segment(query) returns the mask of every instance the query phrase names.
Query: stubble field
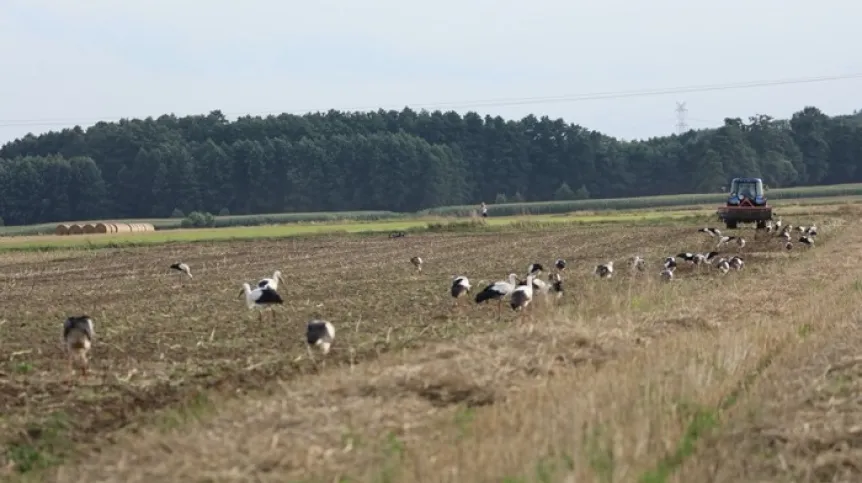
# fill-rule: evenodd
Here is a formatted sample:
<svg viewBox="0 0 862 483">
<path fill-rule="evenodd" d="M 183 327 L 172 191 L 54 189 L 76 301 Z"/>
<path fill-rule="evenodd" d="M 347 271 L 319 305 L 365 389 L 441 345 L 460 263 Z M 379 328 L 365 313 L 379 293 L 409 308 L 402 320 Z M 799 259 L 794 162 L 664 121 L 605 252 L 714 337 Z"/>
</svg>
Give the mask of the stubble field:
<svg viewBox="0 0 862 483">
<path fill-rule="evenodd" d="M 657 279 L 663 257 L 685 251 L 709 251 L 715 242 L 691 226 L 558 226 L 535 231 L 461 234 L 422 234 L 403 238 L 338 236 L 38 253 L 3 253 L 0 262 L 0 356 L 0 437 L 6 453 L 0 455 L 0 475 L 44 481 L 600 481 L 793 481 L 792 475 L 809 475 L 809 481 L 840 481 L 854 470 L 838 465 L 813 472 L 814 457 L 805 452 L 765 453 L 742 452 L 769 415 L 759 397 L 775 400 L 760 374 L 801 365 L 816 340 L 850 339 L 860 292 L 858 211 L 845 207 L 840 213 L 819 208 L 784 221 L 820 226 L 816 247 L 787 250 L 774 239 L 755 240 L 753 230 L 740 230 L 749 244 L 725 249 L 745 257 L 745 269 L 727 274 L 681 266 L 673 283 Z M 514 271 L 522 276 L 531 262 L 542 262 L 548 269 L 559 256 L 571 262 L 563 276 L 566 293 L 556 304 L 538 297 L 521 318 L 507 309 L 499 321 L 494 307 L 453 301 L 447 292 L 453 275 L 468 275 L 476 291 Z M 72 382 L 59 343 L 62 319 L 77 312 L 90 314 L 97 324 L 90 379 Z M 279 289 L 286 301 L 271 321 L 247 310 L 239 296 L 240 285 L 269 275 L 279 268 L 287 280 Z M 336 324 L 336 343 L 326 360 L 309 361 L 303 337 L 306 320 L 320 316 Z M 601 281 L 591 274 L 596 263 L 616 261 L 615 278 Z M 647 272 L 632 275 L 624 261 L 635 253 L 647 258 Z M 179 259 L 192 266 L 193 280 L 166 269 Z M 426 260 L 418 275 L 407 260 L 417 254 Z M 711 465 L 720 449 L 724 474 Z M 772 465 L 777 453 L 789 464 Z"/>
</svg>

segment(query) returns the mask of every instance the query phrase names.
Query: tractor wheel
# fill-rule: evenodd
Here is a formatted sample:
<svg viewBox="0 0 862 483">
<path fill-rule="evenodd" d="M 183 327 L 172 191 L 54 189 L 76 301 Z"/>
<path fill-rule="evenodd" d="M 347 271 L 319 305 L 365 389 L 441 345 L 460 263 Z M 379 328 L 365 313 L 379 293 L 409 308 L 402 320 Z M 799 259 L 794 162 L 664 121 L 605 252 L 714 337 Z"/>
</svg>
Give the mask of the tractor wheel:
<svg viewBox="0 0 862 483">
<path fill-rule="evenodd" d="M 736 229 L 737 227 L 737 222 L 735 221 L 725 221 L 726 227 L 728 229 Z"/>
</svg>

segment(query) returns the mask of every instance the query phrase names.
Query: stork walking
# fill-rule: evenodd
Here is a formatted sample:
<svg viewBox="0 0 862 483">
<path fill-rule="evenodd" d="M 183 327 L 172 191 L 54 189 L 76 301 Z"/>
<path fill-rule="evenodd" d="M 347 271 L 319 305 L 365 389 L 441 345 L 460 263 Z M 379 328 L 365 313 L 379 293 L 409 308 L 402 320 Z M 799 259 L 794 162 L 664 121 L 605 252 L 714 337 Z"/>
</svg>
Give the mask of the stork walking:
<svg viewBox="0 0 862 483">
<path fill-rule="evenodd" d="M 79 316 L 72 316 L 66 319 L 64 323 L 63 334 L 64 347 L 68 357 L 69 369 L 73 371 L 75 363 L 79 366 L 82 376 L 87 376 L 89 367 L 89 353 L 94 335 L 93 322 L 89 316 L 85 315 Z"/>
<path fill-rule="evenodd" d="M 262 321 L 263 315 L 262 310 L 268 308 L 283 304 L 283 299 L 275 290 L 268 286 L 262 287 L 257 287 L 253 291 L 248 283 L 243 283 L 243 289 L 239 295 L 245 295 L 246 304 L 249 310 L 259 309 L 259 320 Z M 274 320 L 276 314 L 271 310 L 272 319 Z"/>
</svg>

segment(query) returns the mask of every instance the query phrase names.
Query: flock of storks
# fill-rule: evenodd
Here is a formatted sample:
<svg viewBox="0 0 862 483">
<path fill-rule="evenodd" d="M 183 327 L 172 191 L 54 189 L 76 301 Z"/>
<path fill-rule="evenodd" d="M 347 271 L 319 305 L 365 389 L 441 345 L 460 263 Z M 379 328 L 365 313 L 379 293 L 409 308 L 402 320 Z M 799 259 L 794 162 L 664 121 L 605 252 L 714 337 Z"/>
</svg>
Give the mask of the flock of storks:
<svg viewBox="0 0 862 483">
<path fill-rule="evenodd" d="M 568 267 L 565 259 L 557 259 L 553 265 L 556 270 L 549 273 L 547 282 L 538 277 L 545 269 L 541 263 L 530 263 L 525 279 L 521 279 L 514 273 L 509 274 L 508 278 L 488 284 L 474 296 L 475 303 L 480 304 L 489 301 L 498 301 L 498 317 L 501 313 L 503 300 L 508 297 L 510 307 L 515 311 L 523 311 L 533 300 L 535 294 L 545 295 L 553 293 L 557 298 L 563 295 L 562 272 Z M 678 265 L 677 258 L 694 266 L 711 265 L 725 274 L 732 269 L 741 270 L 745 264 L 741 256 L 719 257 L 718 249 L 729 243 L 735 243 L 741 250 L 747 242 L 742 237 L 724 235 L 716 228 L 706 227 L 698 230 L 717 240 L 714 250 L 707 253 L 682 253 L 665 258 L 660 275 L 664 281 L 671 281 Z M 89 315 L 71 316 L 64 321 L 63 336 L 64 347 L 69 357 L 70 368 L 77 361 L 83 376 L 88 374 L 88 356 L 94 335 L 93 320 Z M 283 304 L 283 300 L 277 291 L 279 283 L 284 281 L 281 272 L 276 270 L 272 276 L 259 280 L 253 290 L 249 283 L 243 283 L 240 296 L 244 295 L 248 309 L 261 309 Z M 335 337 L 335 328 L 328 320 L 314 319 L 307 323 L 306 338 L 309 357 L 313 359 L 310 347 L 317 346 L 324 355 L 328 353 Z M 793 225 L 785 225 L 779 220 L 774 223 L 770 220 L 763 228 L 758 230 L 777 237 L 787 250 L 793 249 Z M 471 291 L 472 287 L 467 276 L 454 276 L 450 290 L 451 296 L 457 300 Z M 817 226 L 795 226 L 800 235 L 797 241 L 804 246 L 812 247 L 817 233 Z M 595 267 L 594 274 L 603 279 L 612 278 L 614 271 L 614 261 L 609 261 Z M 647 262 L 637 254 L 628 260 L 632 271 L 645 271 Z M 172 263 L 169 268 L 192 278 L 191 268 L 185 262 Z M 414 256 L 409 261 L 419 273 L 424 263 L 422 257 Z M 400 232 L 390 238 L 400 238 L 405 235 Z M 260 320 L 264 315 L 260 312 Z"/>
<path fill-rule="evenodd" d="M 557 271 L 549 273 L 548 283 L 538 278 L 544 267 L 539 263 L 530 264 L 525 279 L 519 279 L 515 273 L 510 274 L 507 280 L 501 280 L 487 285 L 475 295 L 474 300 L 478 304 L 491 300 L 498 300 L 498 314 L 502 307 L 502 303 L 508 295 L 510 308 L 515 311 L 522 311 L 531 303 L 535 294 L 547 294 L 552 291 L 558 298 L 563 294 L 562 274 L 568 263 L 563 259 L 559 259 L 553 264 Z M 715 249 L 706 253 L 685 252 L 665 258 L 659 276 L 666 281 L 673 280 L 679 259 L 693 266 L 711 265 L 724 274 L 732 270 L 742 270 L 745 262 L 741 256 L 719 257 L 719 248 L 734 242 L 740 250 L 746 246 L 746 240 L 739 236 L 724 236 L 718 228 L 704 227 L 698 231 L 716 239 Z M 770 220 L 759 230 L 770 236 L 775 233 L 788 251 L 793 248 L 792 237 L 793 225 L 784 225 L 780 219 L 774 223 Z M 472 288 L 468 277 L 462 275 L 453 277 L 450 293 L 456 299 L 470 292 Z M 798 242 L 808 247 L 813 246 L 817 230 L 816 225 L 795 227 L 800 234 Z M 594 274 L 602 278 L 612 278 L 614 271 L 614 260 L 595 266 Z M 646 260 L 636 254 L 627 260 L 632 271 L 644 271 L 646 267 Z M 421 272 L 423 261 L 418 255 L 409 261 Z"/>
</svg>

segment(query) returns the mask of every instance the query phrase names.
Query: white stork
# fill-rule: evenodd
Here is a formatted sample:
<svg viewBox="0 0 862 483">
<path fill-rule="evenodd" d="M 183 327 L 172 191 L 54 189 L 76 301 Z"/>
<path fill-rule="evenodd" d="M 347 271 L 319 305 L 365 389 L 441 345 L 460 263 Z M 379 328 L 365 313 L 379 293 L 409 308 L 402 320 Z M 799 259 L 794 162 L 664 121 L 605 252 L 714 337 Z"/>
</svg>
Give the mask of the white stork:
<svg viewBox="0 0 862 483">
<path fill-rule="evenodd" d="M 508 280 L 501 280 L 488 285 L 481 291 L 476 294 L 475 299 L 476 304 L 480 304 L 488 300 L 498 300 L 498 315 L 501 311 L 503 299 L 513 291 L 517 285 L 517 276 L 514 272 L 508 275 Z"/>
<path fill-rule="evenodd" d="M 75 362 L 77 362 L 81 371 L 81 375 L 86 376 L 88 373 L 89 362 L 88 357 L 94 335 L 93 322 L 89 316 L 85 315 L 79 316 L 72 316 L 66 319 L 64 323 L 63 336 L 64 347 L 68 356 L 69 368 L 72 369 Z"/>
<path fill-rule="evenodd" d="M 311 351 L 311 346 L 318 346 L 324 356 L 328 354 L 335 337 L 335 329 L 332 323 L 324 320 L 314 319 L 307 323 L 306 337 L 309 356 L 313 359 Z"/>
<path fill-rule="evenodd" d="M 283 300 L 277 292 L 269 286 L 261 287 L 257 287 L 253 291 L 248 283 L 243 283 L 243 289 L 240 293 L 240 296 L 245 295 L 246 304 L 249 310 L 265 308 L 283 304 Z M 262 322 L 262 310 L 259 314 L 259 318 Z M 276 315 L 271 311 L 273 320 Z"/>
<path fill-rule="evenodd" d="M 180 272 L 184 273 L 190 278 L 192 278 L 192 276 L 189 265 L 186 265 L 188 264 L 181 262 L 171 264 L 170 269 L 179 271 Z"/>
<path fill-rule="evenodd" d="M 415 256 L 410 259 L 410 263 L 416 268 L 417 272 L 421 272 L 423 263 L 423 259 L 419 256 Z"/>
<path fill-rule="evenodd" d="M 268 287 L 273 290 L 277 290 L 279 283 L 283 283 L 284 281 L 282 274 L 280 270 L 275 270 L 271 278 L 264 278 L 260 280 L 257 284 L 257 288 L 264 288 Z"/>
<path fill-rule="evenodd" d="M 538 263 L 533 263 L 528 266 L 528 275 L 538 276 L 543 270 L 544 272 L 544 267 L 542 264 Z"/>
<path fill-rule="evenodd" d="M 533 297 L 533 283 L 534 275 L 528 275 L 525 284 L 517 286 L 512 292 L 510 299 L 510 305 L 513 310 L 517 311 L 525 309 L 530 303 Z"/>
<path fill-rule="evenodd" d="M 561 297 L 563 294 L 563 288 L 561 276 L 559 273 L 550 273 L 549 276 L 549 280 L 551 287 L 557 298 Z"/>
<path fill-rule="evenodd" d="M 463 276 L 457 276 L 453 278 L 453 282 L 450 289 L 450 293 L 453 298 L 457 299 L 466 294 L 470 292 L 471 286 L 467 277 Z"/>
<path fill-rule="evenodd" d="M 674 271 L 676 267 L 676 265 L 672 265 L 674 266 L 666 266 L 660 273 L 661 278 L 665 281 L 671 281 L 673 278 Z"/>
<path fill-rule="evenodd" d="M 664 263 L 664 268 L 669 269 L 674 269 L 677 267 L 677 263 L 675 257 L 666 257 Z"/>
<path fill-rule="evenodd" d="M 714 266 L 724 274 L 728 273 L 730 270 L 730 265 L 727 259 L 726 259 L 722 257 L 717 260 Z"/>
<path fill-rule="evenodd" d="M 613 274 L 613 267 L 614 261 L 609 261 L 604 264 L 597 265 L 595 269 L 595 274 L 602 278 L 611 278 Z"/>
</svg>

